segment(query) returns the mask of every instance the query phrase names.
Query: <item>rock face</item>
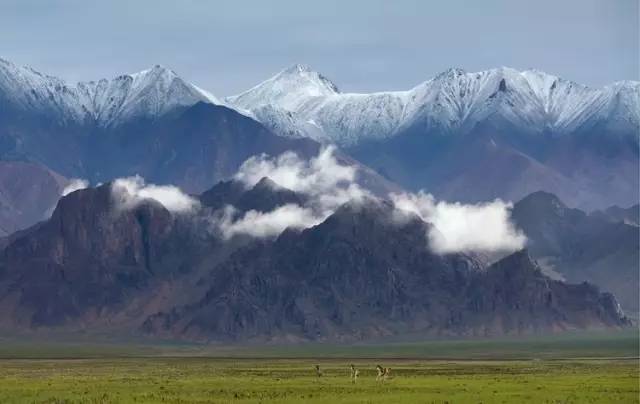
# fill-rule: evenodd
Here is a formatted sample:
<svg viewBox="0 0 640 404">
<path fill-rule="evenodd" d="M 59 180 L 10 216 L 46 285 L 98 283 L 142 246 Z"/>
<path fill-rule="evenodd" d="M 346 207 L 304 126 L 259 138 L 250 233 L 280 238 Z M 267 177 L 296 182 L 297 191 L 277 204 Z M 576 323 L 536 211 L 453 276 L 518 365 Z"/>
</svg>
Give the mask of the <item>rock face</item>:
<svg viewBox="0 0 640 404">
<path fill-rule="evenodd" d="M 555 195 L 544 192 L 536 192 L 516 203 L 513 208 L 512 215 L 514 221 L 528 237 L 528 247 L 532 255 L 540 261 L 544 269 L 571 282 L 589 281 L 615 294 L 626 311 L 638 312 L 639 287 L 638 263 L 640 259 L 640 241 L 638 227 L 623 220 L 617 221 L 601 212 L 589 215 L 579 209 L 569 208 Z"/>
<path fill-rule="evenodd" d="M 9 329 L 92 331 L 130 334 L 132 329 L 150 336 L 203 340 L 351 340 L 403 334 L 430 335 L 503 335 L 581 328 L 625 327 L 628 323 L 613 297 L 588 284 L 570 285 L 545 277 L 525 252 L 518 252 L 487 268 L 481 262 L 464 254 L 436 255 L 428 248 L 427 225 L 415 216 L 400 220 L 389 203 L 375 199 L 344 205 L 320 224 L 302 231 L 286 230 L 276 238 L 223 237 L 211 226 L 219 208 L 232 203 L 241 211 L 256 210 L 269 211 L 282 204 L 305 203 L 304 198 L 264 179 L 248 190 L 233 183 L 221 183 L 200 197 L 202 207 L 192 213 L 171 212 L 154 200 L 144 200 L 125 209 L 114 199 L 110 184 L 76 191 L 62 198 L 50 219 L 4 240 L 0 264 L 0 321 Z"/>
<path fill-rule="evenodd" d="M 272 242 L 257 243 L 240 249 L 212 270 L 211 286 L 203 298 L 192 304 L 152 316 L 144 322 L 144 328 L 148 333 L 215 340 L 256 339 L 278 339 L 347 340 L 406 334 L 438 336 L 451 335 L 482 336 L 540 332 L 578 328 L 619 327 L 628 324 L 612 295 L 600 293 L 593 285 L 568 285 L 545 277 L 525 251 L 516 253 L 485 269 L 473 259 L 461 254 L 435 255 L 426 248 L 426 224 L 415 218 L 402 225 L 394 223 L 390 206 L 376 201 L 364 206 L 346 205 L 320 225 L 300 232 L 287 231 Z"/>
<path fill-rule="evenodd" d="M 265 177 L 258 182 L 254 187 L 248 189 L 241 183 L 231 180 L 222 182 L 200 195 L 199 199 L 203 205 L 208 207 L 214 210 L 222 208 L 226 205 L 231 205 L 243 213 L 252 210 L 263 212 L 268 212 L 273 210 L 280 206 L 291 204 L 304 205 L 306 198 L 302 195 L 285 188 L 281 187 L 270 179 Z"/>
<path fill-rule="evenodd" d="M 182 246 L 172 242 L 180 233 L 175 218 L 163 207 L 157 203 L 150 202 L 142 204 L 132 210 L 120 210 L 114 205 L 109 184 L 98 188 L 76 191 L 62 198 L 49 220 L 10 237 L 2 254 L 0 269 L 3 285 L 9 285 L 3 291 L 4 302 L 11 301 L 16 303 L 13 309 L 14 319 L 26 322 L 26 326 L 44 326 L 64 324 L 76 320 L 89 313 L 104 310 L 110 307 L 123 307 L 132 293 L 144 287 L 154 278 L 161 276 L 166 264 L 169 271 L 180 270 L 171 266 L 174 248 L 179 247 L 188 255 L 189 240 L 184 240 Z"/>
<path fill-rule="evenodd" d="M 593 216 L 597 216 L 614 223 L 619 222 L 625 223 L 631 225 L 640 226 L 640 204 L 636 204 L 627 208 L 623 208 L 615 205 L 608 208 L 603 211 L 597 211 L 590 214 Z"/>
</svg>

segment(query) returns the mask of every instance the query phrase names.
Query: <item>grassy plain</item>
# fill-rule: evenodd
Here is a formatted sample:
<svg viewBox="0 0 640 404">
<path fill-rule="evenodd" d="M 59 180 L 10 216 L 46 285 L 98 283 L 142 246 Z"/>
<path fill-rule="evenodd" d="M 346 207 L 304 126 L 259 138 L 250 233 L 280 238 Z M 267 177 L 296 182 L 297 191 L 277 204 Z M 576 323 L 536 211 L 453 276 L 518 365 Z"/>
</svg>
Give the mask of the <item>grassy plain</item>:
<svg viewBox="0 0 640 404">
<path fill-rule="evenodd" d="M 638 335 L 636 331 L 613 335 L 596 334 L 490 341 L 439 341 L 342 347 L 318 344 L 289 347 L 227 347 L 168 345 L 146 346 L 126 345 L 44 344 L 29 348 L 31 342 L 0 342 L 0 361 L 0 403 L 300 403 L 639 403 Z M 375 381 L 375 367 L 378 363 L 391 368 L 393 377 L 385 382 Z M 354 384 L 349 380 L 349 363 L 355 363 L 360 370 L 360 379 Z M 323 377 L 316 377 L 312 368 L 316 363 L 322 367 Z"/>
</svg>

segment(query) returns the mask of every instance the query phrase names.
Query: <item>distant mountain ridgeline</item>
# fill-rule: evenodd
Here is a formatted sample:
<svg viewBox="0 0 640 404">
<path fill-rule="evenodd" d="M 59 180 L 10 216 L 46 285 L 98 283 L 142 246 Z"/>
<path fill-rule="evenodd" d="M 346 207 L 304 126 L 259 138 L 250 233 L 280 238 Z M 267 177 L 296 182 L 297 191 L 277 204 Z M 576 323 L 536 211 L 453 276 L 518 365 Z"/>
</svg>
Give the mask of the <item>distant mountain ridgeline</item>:
<svg viewBox="0 0 640 404">
<path fill-rule="evenodd" d="M 537 70 L 518 71 L 504 67 L 470 74 L 453 68 L 409 90 L 362 94 L 343 93 L 324 76 L 303 65 L 295 65 L 239 95 L 221 100 L 161 66 L 108 80 L 75 84 L 0 60 L 0 159 L 34 161 L 70 178 L 86 178 L 93 183 L 109 181 L 115 177 L 138 174 L 156 182 L 172 183 L 198 193 L 232 174 L 241 161 L 257 153 L 277 154 L 288 148 L 303 154 L 319 142 L 337 144 L 344 152 L 400 186 L 413 191 L 424 189 L 441 198 L 471 202 L 499 199 L 516 201 L 539 189 L 556 194 L 570 205 L 589 210 L 604 209 L 612 205 L 629 206 L 638 202 L 639 165 L 640 83 L 629 81 L 615 83 L 596 90 Z"/>
</svg>

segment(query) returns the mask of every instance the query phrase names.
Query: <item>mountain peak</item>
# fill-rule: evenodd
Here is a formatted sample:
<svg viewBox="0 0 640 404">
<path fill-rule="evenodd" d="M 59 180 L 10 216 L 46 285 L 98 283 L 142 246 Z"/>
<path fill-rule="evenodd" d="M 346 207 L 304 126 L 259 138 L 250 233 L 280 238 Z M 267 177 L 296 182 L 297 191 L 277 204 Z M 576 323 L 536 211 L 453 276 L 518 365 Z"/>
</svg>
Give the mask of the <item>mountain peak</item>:
<svg viewBox="0 0 640 404">
<path fill-rule="evenodd" d="M 562 209 L 566 209 L 567 207 L 560 199 L 559 197 L 552 193 L 544 191 L 536 191 L 526 196 L 516 204 L 522 205 L 541 206 L 545 206 L 557 208 Z"/>
<path fill-rule="evenodd" d="M 305 99 L 330 96 L 340 93 L 337 86 L 324 76 L 303 64 L 294 64 L 254 87 L 236 96 L 228 97 L 227 100 L 235 106 L 243 108 L 261 106 L 276 106 L 288 111 L 296 110 Z"/>
<path fill-rule="evenodd" d="M 7 98 L 15 108 L 49 116 L 62 122 L 77 122 L 94 121 L 103 126 L 115 125 L 134 118 L 153 119 L 177 107 L 191 106 L 199 102 L 221 104 L 215 96 L 184 80 L 172 70 L 159 64 L 135 73 L 117 76 L 113 79 L 106 79 L 68 84 L 62 79 L 44 74 L 30 67 L 19 67 L 7 60 L 0 58 L 0 94 Z"/>
<path fill-rule="evenodd" d="M 308 65 L 297 63 L 283 70 L 269 80 L 281 81 L 292 80 L 299 84 L 306 84 L 308 88 L 312 88 L 314 89 L 313 93 L 317 93 L 317 95 L 329 95 L 339 93 L 337 86 L 327 78 L 318 72 L 314 70 Z"/>
<path fill-rule="evenodd" d="M 308 65 L 304 64 L 296 63 L 283 70 L 281 73 L 292 74 L 300 73 L 307 72 L 305 73 L 313 72 L 313 69 Z"/>
<path fill-rule="evenodd" d="M 464 69 L 456 67 L 450 67 L 436 76 L 436 78 L 445 79 L 458 77 L 466 74 L 467 73 Z"/>
<path fill-rule="evenodd" d="M 162 65 L 157 64 L 152 67 L 138 72 L 127 75 L 135 79 L 138 78 L 154 77 L 155 78 L 169 78 L 167 79 L 181 78 L 173 70 Z"/>
</svg>

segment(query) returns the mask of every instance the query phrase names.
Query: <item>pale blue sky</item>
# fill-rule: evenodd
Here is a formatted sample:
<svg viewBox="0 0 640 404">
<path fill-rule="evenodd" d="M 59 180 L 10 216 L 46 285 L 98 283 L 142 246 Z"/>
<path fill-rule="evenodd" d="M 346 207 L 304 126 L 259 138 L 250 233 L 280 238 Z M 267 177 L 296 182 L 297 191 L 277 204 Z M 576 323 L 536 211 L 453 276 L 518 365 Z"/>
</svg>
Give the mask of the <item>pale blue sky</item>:
<svg viewBox="0 0 640 404">
<path fill-rule="evenodd" d="M 485 0 L 481 1 L 371 0 L 298 0 L 172 1 L 0 0 L 0 57 L 73 81 L 95 79 L 141 70 L 158 63 L 172 68 L 187 79 L 223 97 L 244 90 L 293 63 L 307 63 L 335 82 L 341 90 L 362 92 L 409 88 L 450 67 L 459 67 L 472 72 L 501 65 L 522 69 L 532 67 L 589 85 L 598 86 L 614 81 L 639 78 L 639 0 Z"/>
</svg>

